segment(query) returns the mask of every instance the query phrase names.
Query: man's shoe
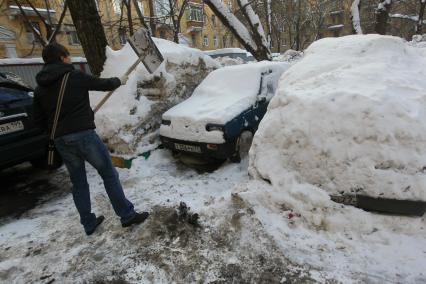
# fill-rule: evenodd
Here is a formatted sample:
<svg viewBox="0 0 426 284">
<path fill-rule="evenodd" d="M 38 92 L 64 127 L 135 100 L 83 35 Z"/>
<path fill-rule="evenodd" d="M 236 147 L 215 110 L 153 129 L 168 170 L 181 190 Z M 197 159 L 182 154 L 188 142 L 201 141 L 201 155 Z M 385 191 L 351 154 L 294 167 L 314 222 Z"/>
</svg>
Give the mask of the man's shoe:
<svg viewBox="0 0 426 284">
<path fill-rule="evenodd" d="M 95 221 L 95 225 L 92 230 L 86 231 L 86 233 L 88 236 L 93 234 L 97 227 L 104 221 L 105 217 L 102 215 L 98 217 L 97 217 Z"/>
<path fill-rule="evenodd" d="M 148 218 L 149 214 L 148 212 L 144 212 L 140 213 L 136 213 L 134 217 L 130 220 L 126 222 L 122 222 L 122 227 L 128 227 L 135 224 L 139 224 L 142 223 Z"/>
</svg>

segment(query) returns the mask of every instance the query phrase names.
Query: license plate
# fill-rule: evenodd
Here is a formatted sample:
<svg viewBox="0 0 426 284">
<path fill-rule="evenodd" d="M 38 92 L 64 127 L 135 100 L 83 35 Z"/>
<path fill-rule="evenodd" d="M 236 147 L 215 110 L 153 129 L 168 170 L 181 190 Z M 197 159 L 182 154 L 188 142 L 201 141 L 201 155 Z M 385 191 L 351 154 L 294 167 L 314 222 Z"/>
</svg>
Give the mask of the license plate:
<svg viewBox="0 0 426 284">
<path fill-rule="evenodd" d="M 182 144 L 175 143 L 175 149 L 178 150 L 184 151 L 188 152 L 201 153 L 201 148 L 199 146 L 195 146 Z"/>
<path fill-rule="evenodd" d="M 19 131 L 24 129 L 24 125 L 23 125 L 22 121 L 16 121 L 12 122 L 3 124 L 0 124 L 0 135 L 4 135 L 10 133 Z"/>
</svg>

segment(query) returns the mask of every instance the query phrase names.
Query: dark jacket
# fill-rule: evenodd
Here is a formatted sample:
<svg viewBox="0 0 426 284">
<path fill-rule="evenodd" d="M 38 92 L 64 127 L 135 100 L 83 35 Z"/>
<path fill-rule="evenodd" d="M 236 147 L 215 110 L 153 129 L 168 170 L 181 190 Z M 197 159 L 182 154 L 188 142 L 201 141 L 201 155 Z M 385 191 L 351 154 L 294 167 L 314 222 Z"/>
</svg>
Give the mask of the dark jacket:
<svg viewBox="0 0 426 284">
<path fill-rule="evenodd" d="M 89 129 L 95 129 L 94 114 L 90 106 L 89 95 L 89 90 L 100 91 L 112 91 L 121 85 L 120 79 L 116 78 L 103 79 L 94 77 L 77 70 L 70 64 L 59 62 L 45 65 L 41 71 L 36 75 L 36 80 L 39 86 L 35 89 L 33 106 L 35 122 L 44 130 L 50 134 L 52 127 L 60 88 L 63 76 L 70 71 L 68 82 L 64 94 L 64 96 L 55 137 L 59 137 L 68 134 Z"/>
</svg>

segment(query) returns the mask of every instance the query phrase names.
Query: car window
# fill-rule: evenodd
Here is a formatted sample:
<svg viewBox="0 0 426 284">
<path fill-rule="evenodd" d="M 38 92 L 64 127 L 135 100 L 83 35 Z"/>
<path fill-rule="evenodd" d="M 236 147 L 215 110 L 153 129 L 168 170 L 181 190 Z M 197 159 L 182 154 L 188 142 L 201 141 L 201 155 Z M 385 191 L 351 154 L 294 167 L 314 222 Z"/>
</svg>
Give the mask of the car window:
<svg viewBox="0 0 426 284">
<path fill-rule="evenodd" d="M 2 87 L 0 87 L 0 104 L 4 104 L 22 100 L 29 99 L 30 97 L 27 91 L 17 89 Z"/>
<path fill-rule="evenodd" d="M 281 74 L 278 72 L 271 70 L 269 70 L 262 73 L 262 77 L 261 84 L 258 97 L 265 97 L 268 101 L 274 96 L 276 89 L 278 80 Z"/>
</svg>

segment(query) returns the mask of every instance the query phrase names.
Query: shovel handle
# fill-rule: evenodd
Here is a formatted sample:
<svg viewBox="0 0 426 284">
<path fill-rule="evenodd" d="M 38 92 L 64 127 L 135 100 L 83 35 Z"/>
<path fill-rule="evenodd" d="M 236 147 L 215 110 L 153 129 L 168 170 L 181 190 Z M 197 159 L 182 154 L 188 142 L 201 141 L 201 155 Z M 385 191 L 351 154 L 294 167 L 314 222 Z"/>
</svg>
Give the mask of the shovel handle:
<svg viewBox="0 0 426 284">
<path fill-rule="evenodd" d="M 111 96 L 114 92 L 115 91 L 111 91 L 107 93 L 103 98 L 96 106 L 93 111 L 94 111 L 95 114 L 105 103 Z M 135 69 L 143 59 L 144 59 L 145 55 L 140 56 L 137 61 L 135 61 L 132 66 L 131 65 L 124 75 L 125 76 L 129 76 Z"/>
</svg>

